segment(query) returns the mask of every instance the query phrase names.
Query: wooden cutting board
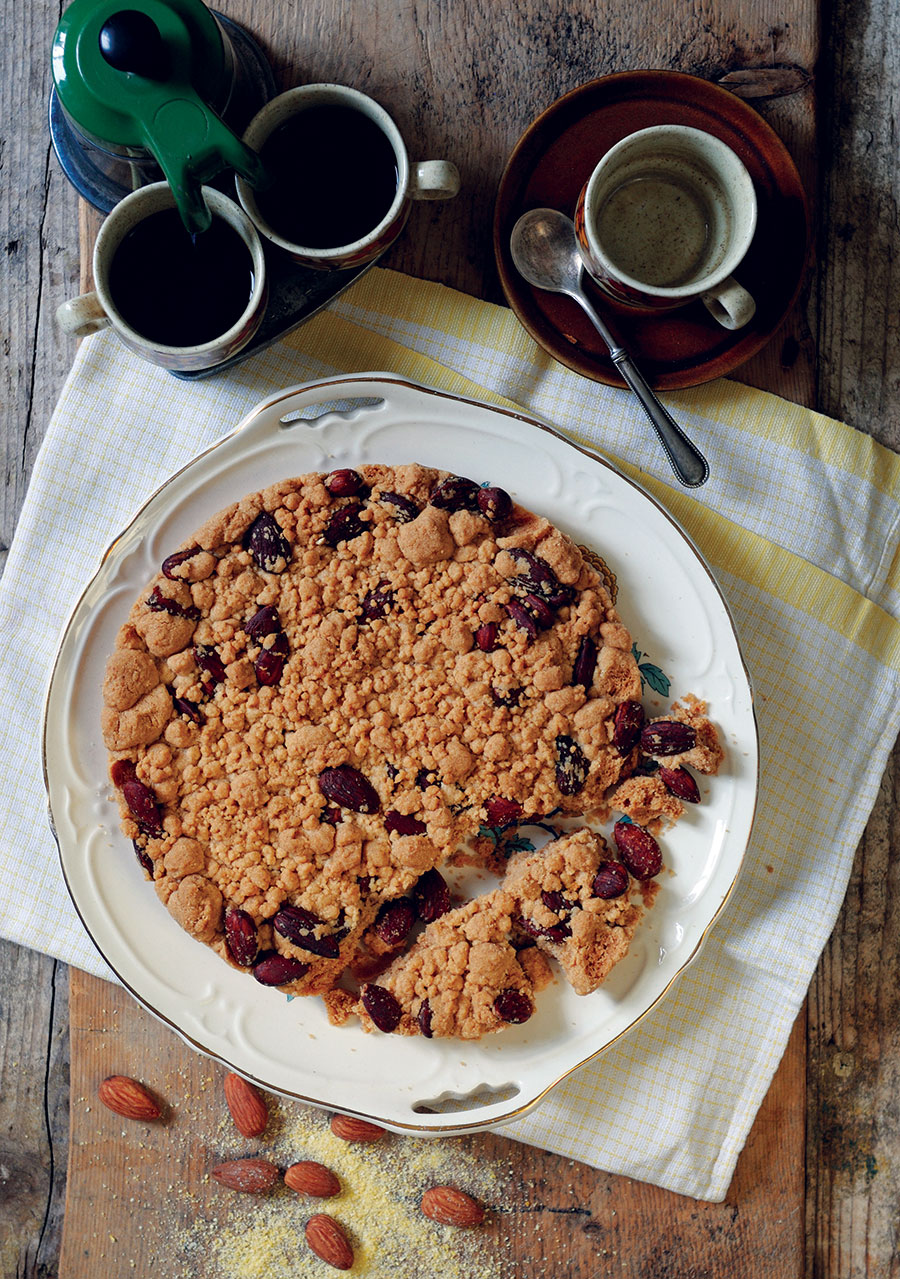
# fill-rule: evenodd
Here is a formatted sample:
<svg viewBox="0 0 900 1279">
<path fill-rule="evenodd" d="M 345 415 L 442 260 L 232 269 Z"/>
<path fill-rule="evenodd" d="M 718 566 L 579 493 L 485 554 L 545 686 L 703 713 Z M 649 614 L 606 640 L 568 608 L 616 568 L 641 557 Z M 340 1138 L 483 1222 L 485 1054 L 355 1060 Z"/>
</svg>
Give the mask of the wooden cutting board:
<svg viewBox="0 0 900 1279">
<path fill-rule="evenodd" d="M 371 1147 L 348 1147 L 329 1132 L 326 1116 L 296 1103 L 270 1099 L 270 1127 L 261 1140 L 243 1140 L 232 1127 L 221 1088 L 226 1069 L 197 1054 L 117 987 L 73 970 L 70 985 L 71 1059 L 71 1138 L 66 1209 L 59 1279 L 154 1275 L 154 1279 L 294 1279 L 337 1274 L 312 1256 L 304 1244 L 303 1227 L 309 1213 L 325 1209 L 347 1224 L 359 1258 L 353 1272 L 374 1279 L 590 1279 L 710 1277 L 800 1279 L 803 1274 L 805 1095 L 804 1015 L 800 1019 L 741 1158 L 725 1203 L 702 1203 L 543 1152 L 494 1134 L 426 1142 L 390 1135 Z M 336 1168 L 344 1186 L 341 1196 L 318 1204 L 283 1189 L 265 1201 L 227 1189 L 208 1177 L 209 1169 L 227 1158 L 266 1155 L 282 1166 L 309 1157 Z M 449 1183 L 471 1190 L 489 1209 L 484 1224 L 471 1232 L 433 1225 L 418 1210 L 419 1195 L 428 1185 Z M 96 1089 L 102 1078 L 118 1072 L 140 1078 L 166 1105 L 164 1121 L 152 1125 L 119 1118 L 100 1105 Z"/>
<path fill-rule="evenodd" d="M 707 1277 L 801 1279 L 804 1271 L 805 1013 L 801 1014 L 723 1204 L 701 1203 L 490 1135 L 425 1143 L 390 1135 L 375 1147 L 350 1149 L 330 1136 L 324 1116 L 297 1104 L 272 1101 L 269 1130 L 257 1143 L 238 1137 L 226 1113 L 222 1092 L 224 1068 L 197 1055 L 120 989 L 73 970 L 70 985 L 71 1059 L 71 1139 L 60 1279 L 155 1275 L 155 1279 L 276 1279 L 335 1274 L 306 1250 L 302 1226 L 313 1207 L 284 1190 L 262 1203 L 210 1181 L 209 1168 L 227 1157 L 266 1152 L 282 1164 L 313 1157 L 335 1164 L 345 1188 L 330 1210 L 350 1223 L 358 1273 L 374 1279 L 543 1279 L 565 1273 L 570 1279 Z M 540 5 L 531 0 L 504 9 L 503 58 L 496 58 L 496 8 L 486 0 L 471 0 L 463 15 L 451 6 L 413 12 L 382 0 L 347 11 L 333 0 L 311 0 L 300 9 L 236 0 L 227 11 L 263 41 L 283 86 L 316 79 L 358 84 L 382 100 L 427 149 L 463 114 L 453 150 L 468 196 L 440 215 L 420 207 L 385 265 L 502 302 L 489 249 L 492 203 L 503 164 L 523 129 L 561 93 L 606 72 L 634 67 L 669 67 L 717 78 L 734 69 L 816 66 L 818 18 L 814 0 L 797 0 L 787 27 L 772 0 L 717 0 L 698 17 L 655 0 L 640 6 L 614 0 L 601 19 L 616 40 L 604 43 L 597 6 L 578 0 Z M 775 340 L 736 376 L 806 405 L 815 401 L 808 337 L 799 306 Z M 417 1212 L 418 1193 L 435 1180 L 470 1187 L 489 1208 L 484 1226 L 469 1232 L 434 1227 Z M 814 119 L 810 92 L 759 102 L 796 159 L 808 190 L 814 190 Z M 97 1102 L 97 1085 L 112 1072 L 143 1079 L 167 1105 L 163 1122 L 151 1125 L 118 1119 Z M 81 225 L 83 285 L 90 283 L 90 253 L 99 218 L 84 207 Z M 676 20 L 680 53 L 672 54 Z"/>
</svg>

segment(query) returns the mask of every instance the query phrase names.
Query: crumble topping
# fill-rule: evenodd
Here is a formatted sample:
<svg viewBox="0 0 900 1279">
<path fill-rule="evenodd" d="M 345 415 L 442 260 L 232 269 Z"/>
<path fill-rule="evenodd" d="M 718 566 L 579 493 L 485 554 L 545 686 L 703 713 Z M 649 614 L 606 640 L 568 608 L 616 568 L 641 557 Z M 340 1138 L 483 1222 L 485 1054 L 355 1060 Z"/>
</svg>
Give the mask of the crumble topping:
<svg viewBox="0 0 900 1279">
<path fill-rule="evenodd" d="M 582 868 L 557 866 L 558 851 L 509 862 L 509 884 L 453 910 L 439 871 L 469 841 L 478 859 L 481 835 L 556 814 L 602 823 L 614 808 L 642 826 L 678 818 L 682 792 L 637 771 L 650 754 L 620 729 L 640 711 L 641 681 L 630 640 L 604 580 L 566 535 L 498 490 L 415 464 L 394 467 L 371 466 L 286 479 L 223 509 L 169 556 L 132 608 L 105 669 L 101 723 L 125 833 L 164 904 L 184 929 L 261 982 L 298 995 L 323 994 L 336 1021 L 352 1012 L 384 1029 L 365 1007 L 366 990 L 382 991 L 400 1004 L 400 1031 L 418 1030 L 413 989 L 440 954 L 454 954 L 455 996 L 429 999 L 434 1033 L 468 1037 L 519 1019 L 547 976 L 545 950 L 558 960 L 576 989 L 594 989 L 631 937 L 642 907 L 590 896 L 602 840 L 586 831 L 572 844 Z M 716 772 L 723 754 L 704 704 L 688 696 L 661 725 L 669 770 Z M 565 941 L 522 935 L 521 918 L 558 930 L 524 885 L 547 885 L 555 876 L 579 902 Z M 482 864 L 500 870 L 495 839 Z M 363 1000 L 347 986 L 348 976 L 363 981 Z M 402 951 L 421 922 L 426 930 L 405 955 Z M 371 980 L 388 963 L 387 986 Z M 506 1018 L 494 1005 L 506 990 Z"/>
</svg>

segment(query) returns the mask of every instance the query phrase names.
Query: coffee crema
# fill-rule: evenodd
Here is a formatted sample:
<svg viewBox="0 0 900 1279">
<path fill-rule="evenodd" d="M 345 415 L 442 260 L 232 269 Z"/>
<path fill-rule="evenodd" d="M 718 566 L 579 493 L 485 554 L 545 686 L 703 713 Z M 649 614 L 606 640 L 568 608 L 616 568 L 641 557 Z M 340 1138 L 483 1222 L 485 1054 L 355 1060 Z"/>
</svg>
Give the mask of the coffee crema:
<svg viewBox="0 0 900 1279">
<path fill-rule="evenodd" d="M 395 150 L 383 130 L 362 111 L 342 105 L 320 104 L 306 108 L 277 126 L 261 146 L 260 154 L 271 184 L 254 193 L 258 210 L 273 232 L 285 241 L 304 248 L 331 249 L 349 245 L 368 235 L 388 213 L 397 193 L 399 175 Z"/>
<path fill-rule="evenodd" d="M 650 287 L 673 288 L 684 286 L 711 273 L 723 259 L 727 240 L 727 202 L 710 179 L 685 165 L 635 167 L 598 205 L 595 233 L 614 269 Z"/>
<path fill-rule="evenodd" d="M 194 347 L 218 339 L 235 325 L 246 309 L 254 288 L 253 260 L 248 246 L 238 232 L 220 217 L 214 216 L 209 229 L 193 237 L 187 230 L 176 208 L 151 213 L 126 233 L 112 257 L 108 284 L 110 295 L 123 320 L 146 340 L 170 347 Z"/>
</svg>

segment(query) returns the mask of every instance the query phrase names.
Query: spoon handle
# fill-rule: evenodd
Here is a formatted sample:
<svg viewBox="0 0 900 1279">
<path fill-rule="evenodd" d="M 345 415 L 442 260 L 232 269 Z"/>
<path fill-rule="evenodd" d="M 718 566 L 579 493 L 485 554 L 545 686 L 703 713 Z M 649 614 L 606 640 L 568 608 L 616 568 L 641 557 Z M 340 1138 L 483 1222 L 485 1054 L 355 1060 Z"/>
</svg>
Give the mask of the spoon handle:
<svg viewBox="0 0 900 1279">
<path fill-rule="evenodd" d="M 669 461 L 676 475 L 682 484 L 689 487 L 696 487 L 705 483 L 709 476 L 709 468 L 706 460 L 677 424 L 650 387 L 627 353 L 614 351 L 610 355 L 623 378 L 642 404 L 658 436 Z"/>
<path fill-rule="evenodd" d="M 585 295 L 579 291 L 572 295 L 579 303 L 609 348 L 612 361 L 645 410 L 657 434 L 669 461 L 679 481 L 687 487 L 697 487 L 705 483 L 709 475 L 709 467 L 704 457 L 683 432 L 662 404 L 626 351 L 619 345 L 608 327 L 596 312 Z"/>
</svg>

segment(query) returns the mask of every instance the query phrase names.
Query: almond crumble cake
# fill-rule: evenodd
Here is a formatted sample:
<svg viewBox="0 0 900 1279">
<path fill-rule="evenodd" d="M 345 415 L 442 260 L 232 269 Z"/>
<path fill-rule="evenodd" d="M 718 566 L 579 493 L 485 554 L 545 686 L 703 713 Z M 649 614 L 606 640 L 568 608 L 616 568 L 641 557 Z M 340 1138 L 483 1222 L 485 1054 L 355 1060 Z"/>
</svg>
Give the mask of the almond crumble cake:
<svg viewBox="0 0 900 1279">
<path fill-rule="evenodd" d="M 579 994 L 594 990 L 626 951 L 642 912 L 652 901 L 663 860 L 654 834 L 700 797 L 692 771 L 716 773 L 723 753 L 704 704 L 688 696 L 663 719 L 645 721 L 633 645 L 602 577 L 567 535 L 496 488 L 414 464 L 346 469 L 284 480 L 219 512 L 168 558 L 132 608 L 106 667 L 101 725 L 125 833 L 161 899 L 182 928 L 263 983 L 296 995 L 321 994 L 335 1023 L 357 1014 L 366 1029 L 470 1038 L 528 1019 L 554 959 Z M 586 829 L 561 837 L 537 854 L 504 856 L 504 832 L 551 815 L 603 823 L 614 813 L 614 857 L 601 837 Z M 455 908 L 440 868 L 465 856 L 504 876 L 497 889 Z"/>
</svg>

